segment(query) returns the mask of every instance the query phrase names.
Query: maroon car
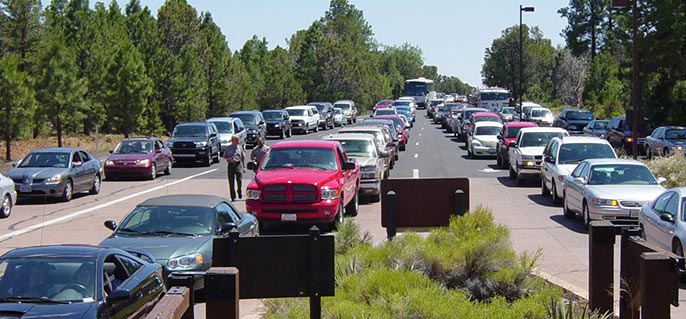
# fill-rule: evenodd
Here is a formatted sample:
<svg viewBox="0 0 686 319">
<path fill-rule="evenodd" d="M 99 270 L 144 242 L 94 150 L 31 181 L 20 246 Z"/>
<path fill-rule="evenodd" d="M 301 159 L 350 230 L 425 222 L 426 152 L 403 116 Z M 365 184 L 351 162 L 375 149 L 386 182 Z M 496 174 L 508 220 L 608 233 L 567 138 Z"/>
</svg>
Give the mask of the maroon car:
<svg viewBox="0 0 686 319">
<path fill-rule="evenodd" d="M 404 121 L 397 115 L 380 115 L 373 118 L 380 119 L 392 119 L 395 124 L 396 130 L 399 136 L 399 150 L 403 152 L 406 148 L 407 141 L 409 140 L 409 127 L 406 127 Z"/>
<path fill-rule="evenodd" d="M 154 179 L 161 172 L 167 175 L 171 174 L 172 166 L 172 154 L 170 150 L 163 141 L 157 138 L 147 137 L 145 138 L 129 138 L 122 141 L 112 150 L 110 155 L 105 162 L 104 169 L 105 175 L 108 180 L 127 177 L 141 177 L 149 179 Z"/>
</svg>

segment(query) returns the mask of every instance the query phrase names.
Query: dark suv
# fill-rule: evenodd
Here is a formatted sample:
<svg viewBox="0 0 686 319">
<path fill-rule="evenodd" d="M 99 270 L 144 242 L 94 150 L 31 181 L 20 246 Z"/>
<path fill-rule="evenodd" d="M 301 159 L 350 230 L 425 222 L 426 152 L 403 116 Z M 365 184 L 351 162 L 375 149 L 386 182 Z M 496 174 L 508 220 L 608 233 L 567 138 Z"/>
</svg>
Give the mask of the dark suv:
<svg viewBox="0 0 686 319">
<path fill-rule="evenodd" d="M 254 147 L 257 143 L 257 138 L 266 138 L 266 124 L 261 112 L 257 111 L 237 111 L 230 114 L 229 117 L 240 118 L 244 125 L 247 130 L 246 141 L 246 146 L 252 146 Z"/>
<path fill-rule="evenodd" d="M 580 109 L 563 109 L 558 117 L 555 118 L 553 124 L 554 127 L 558 127 L 566 129 L 570 134 L 583 134 L 583 129 L 595 118 L 590 110 Z"/>
<path fill-rule="evenodd" d="M 292 134 L 292 124 L 288 112 L 284 110 L 266 110 L 261 112 L 266 122 L 267 135 L 276 135 L 283 139 L 285 137 L 290 137 Z"/>
<path fill-rule="evenodd" d="M 331 128 L 332 130 L 334 127 L 334 116 L 335 114 L 333 106 L 330 102 L 311 102 L 307 105 L 313 105 L 317 107 L 320 117 L 318 125 L 324 130 Z"/>
<path fill-rule="evenodd" d="M 606 129 L 606 138 L 614 148 L 623 148 L 628 154 L 632 154 L 632 129 L 631 125 L 625 116 L 620 116 L 611 118 Z M 643 154 L 644 152 L 645 137 L 650 134 L 650 129 L 644 121 L 639 121 L 638 125 L 637 140 L 637 149 L 639 154 Z"/>
<path fill-rule="evenodd" d="M 174 162 L 189 161 L 203 161 L 207 166 L 211 166 L 213 162 L 218 163 L 221 157 L 221 145 L 217 135 L 218 131 L 215 125 L 211 123 L 201 122 L 186 122 L 177 124 L 170 137 L 167 141 L 167 145 L 172 152 Z"/>
</svg>

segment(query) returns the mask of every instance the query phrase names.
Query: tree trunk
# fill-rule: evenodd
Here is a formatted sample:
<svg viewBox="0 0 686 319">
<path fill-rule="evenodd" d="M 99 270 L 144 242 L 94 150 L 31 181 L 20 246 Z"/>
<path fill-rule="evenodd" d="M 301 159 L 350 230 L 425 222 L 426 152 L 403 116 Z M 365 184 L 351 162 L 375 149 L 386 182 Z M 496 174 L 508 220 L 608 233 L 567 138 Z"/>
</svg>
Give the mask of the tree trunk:
<svg viewBox="0 0 686 319">
<path fill-rule="evenodd" d="M 61 121 L 58 119 L 56 127 L 57 137 L 58 143 L 58 147 L 62 147 L 62 128 Z"/>
</svg>

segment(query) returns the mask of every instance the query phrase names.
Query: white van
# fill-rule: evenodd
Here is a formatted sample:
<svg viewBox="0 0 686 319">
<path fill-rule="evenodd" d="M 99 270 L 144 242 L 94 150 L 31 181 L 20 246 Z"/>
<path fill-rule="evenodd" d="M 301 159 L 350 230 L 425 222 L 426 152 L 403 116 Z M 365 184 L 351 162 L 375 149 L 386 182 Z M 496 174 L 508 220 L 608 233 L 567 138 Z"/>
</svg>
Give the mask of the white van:
<svg viewBox="0 0 686 319">
<path fill-rule="evenodd" d="M 319 125 L 319 115 L 315 106 L 309 105 L 302 105 L 298 106 L 285 107 L 285 109 L 288 113 L 290 117 L 292 125 L 292 130 L 297 131 L 303 132 L 304 134 L 308 134 L 310 130 L 318 131 Z"/>
</svg>

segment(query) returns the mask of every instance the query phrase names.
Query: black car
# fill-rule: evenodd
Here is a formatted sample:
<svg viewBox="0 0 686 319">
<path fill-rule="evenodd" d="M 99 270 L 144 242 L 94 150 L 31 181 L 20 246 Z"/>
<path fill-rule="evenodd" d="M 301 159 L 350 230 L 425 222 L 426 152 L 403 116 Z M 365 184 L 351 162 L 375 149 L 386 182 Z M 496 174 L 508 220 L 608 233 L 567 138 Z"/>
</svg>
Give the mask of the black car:
<svg viewBox="0 0 686 319">
<path fill-rule="evenodd" d="M 563 109 L 558 117 L 555 118 L 553 122 L 553 126 L 563 128 L 567 130 L 571 134 L 583 134 L 583 129 L 595 118 L 590 110 L 580 109 Z"/>
<path fill-rule="evenodd" d="M 280 138 L 289 137 L 292 135 L 292 124 L 288 112 L 284 110 L 266 110 L 261 112 L 266 122 L 266 135 L 276 135 L 280 137 Z"/>
<path fill-rule="evenodd" d="M 165 292 L 162 269 L 159 264 L 152 262 L 151 256 L 139 251 L 133 253 L 114 248 L 79 245 L 63 245 L 16 248 L 0 256 L 0 266 L 3 270 L 0 275 L 0 317 L 25 318 L 126 318 L 143 317 L 150 312 Z"/>
<path fill-rule="evenodd" d="M 633 139 L 632 125 L 626 116 L 618 116 L 610 119 L 606 129 L 606 138 L 613 147 L 623 149 L 628 154 L 633 154 L 633 144 L 632 137 Z M 639 118 L 638 126 L 638 130 L 636 135 L 637 139 L 637 150 L 639 155 L 645 153 L 645 139 L 651 132 L 650 128 L 645 119 Z"/>
<path fill-rule="evenodd" d="M 174 162 L 191 161 L 200 161 L 209 166 L 220 161 L 221 155 L 221 145 L 218 136 L 218 131 L 215 124 L 203 122 L 186 122 L 177 124 L 167 142 L 167 146 L 171 149 Z"/>
<path fill-rule="evenodd" d="M 266 124 L 261 112 L 254 110 L 256 111 L 237 111 L 230 114 L 229 117 L 240 118 L 244 125 L 247 130 L 246 141 L 246 146 L 256 146 L 258 138 L 266 138 Z"/>
<path fill-rule="evenodd" d="M 241 236 L 259 236 L 259 227 L 256 219 L 253 215 L 241 212 L 224 198 L 212 195 L 197 194 L 164 195 L 149 199 L 137 205 L 118 226 L 114 221 L 106 221 L 105 226 L 114 232 L 99 245 L 128 249 L 133 248 L 142 249 L 150 253 L 158 263 L 164 266 L 165 273 L 181 271 L 204 271 L 210 268 L 212 261 L 212 240 L 217 237 L 226 237 L 233 228 L 237 229 Z"/>
<path fill-rule="evenodd" d="M 307 105 L 313 105 L 317 107 L 320 117 L 318 125 L 325 130 L 330 128 L 333 129 L 335 125 L 334 124 L 334 120 L 335 112 L 333 106 L 330 102 L 311 102 Z"/>
</svg>

